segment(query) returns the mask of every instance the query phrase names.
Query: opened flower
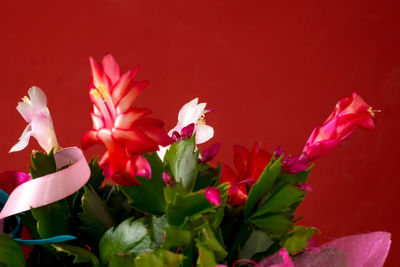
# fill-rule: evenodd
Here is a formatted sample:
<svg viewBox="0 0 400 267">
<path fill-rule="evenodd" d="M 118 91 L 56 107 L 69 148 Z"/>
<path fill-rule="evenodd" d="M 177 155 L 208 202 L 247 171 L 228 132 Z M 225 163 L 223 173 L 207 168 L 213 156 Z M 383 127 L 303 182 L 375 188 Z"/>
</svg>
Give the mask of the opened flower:
<svg viewBox="0 0 400 267">
<path fill-rule="evenodd" d="M 174 128 L 169 131 L 168 135 L 172 137 L 176 141 L 181 139 L 190 138 L 194 133 L 196 134 L 195 139 L 196 144 L 201 144 L 206 142 L 211 139 L 214 135 L 214 131 L 212 127 L 206 124 L 205 118 L 205 114 L 209 112 L 209 110 L 205 110 L 206 103 L 198 103 L 199 98 L 195 98 L 181 107 L 178 116 L 178 123 Z M 169 146 L 160 147 L 160 151 L 158 153 L 159 157 L 163 159 L 167 150 L 168 150 Z"/>
<path fill-rule="evenodd" d="M 82 138 L 82 144 L 84 149 L 94 144 L 104 144 L 107 150 L 100 161 L 100 165 L 103 169 L 107 178 L 111 178 L 112 181 L 122 185 L 133 185 L 138 184 L 135 175 L 150 177 L 150 167 L 147 161 L 141 154 L 158 150 L 159 145 L 165 146 L 171 143 L 171 140 L 163 129 L 164 123 L 160 120 L 152 118 L 146 117 L 151 111 L 147 109 L 133 107 L 133 103 L 139 93 L 148 83 L 144 81 L 136 82 L 133 79 L 138 69 L 136 68 L 122 75 L 121 76 L 119 67 L 111 55 L 106 55 L 100 65 L 90 57 L 90 61 L 92 72 L 92 78 L 89 87 L 89 93 L 93 106 L 91 113 L 93 124 L 93 129 L 86 133 Z"/>
<path fill-rule="evenodd" d="M 247 199 L 248 187 L 251 187 L 257 180 L 270 160 L 271 156 L 266 150 L 266 147 L 260 149 L 256 143 L 255 143 L 251 152 L 250 152 L 245 148 L 238 145 L 234 146 L 234 164 L 238 173 L 236 173 L 227 165 L 222 163 L 221 174 L 221 178 L 220 183 L 224 183 L 226 182 L 230 184 L 230 188 L 228 190 L 228 203 L 238 206 L 243 206 Z"/>
<path fill-rule="evenodd" d="M 26 96 L 22 98 L 23 102 L 18 102 L 17 109 L 28 124 L 19 139 L 19 142 L 12 147 L 9 152 L 19 151 L 25 148 L 28 144 L 31 136 L 33 136 L 38 142 L 41 147 L 48 153 L 52 148 L 59 149 L 59 147 L 55 133 L 50 113 L 47 107 L 47 101 L 46 96 L 39 87 L 34 86 L 29 89 L 28 93 L 29 97 Z"/>
<path fill-rule="evenodd" d="M 347 138 L 358 128 L 363 128 L 369 130 L 374 129 L 374 120 L 373 122 L 374 113 L 371 106 L 366 103 L 358 94 L 357 92 L 353 92 L 351 96 L 339 100 L 334 110 L 324 123 L 324 124 L 315 128 L 308 139 L 304 148 L 302 154 L 299 158 L 300 161 L 311 161 L 334 150 L 339 144 L 339 143 Z"/>
</svg>

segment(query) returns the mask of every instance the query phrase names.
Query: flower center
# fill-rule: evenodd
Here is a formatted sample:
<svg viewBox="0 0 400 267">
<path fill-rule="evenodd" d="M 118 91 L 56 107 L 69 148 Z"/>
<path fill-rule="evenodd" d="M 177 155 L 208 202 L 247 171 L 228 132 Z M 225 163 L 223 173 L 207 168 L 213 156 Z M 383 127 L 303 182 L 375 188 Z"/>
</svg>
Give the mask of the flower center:
<svg viewBox="0 0 400 267">
<path fill-rule="evenodd" d="M 22 99 L 23 102 L 26 103 L 31 104 L 31 103 L 30 99 L 26 96 L 25 95 Z"/>
<path fill-rule="evenodd" d="M 367 109 L 367 113 L 368 111 L 374 119 L 375 118 L 375 114 L 381 112 L 381 110 L 374 110 L 371 106 Z"/>
<path fill-rule="evenodd" d="M 205 115 L 206 114 L 201 114 L 201 115 L 196 123 L 196 125 L 205 125 L 206 124 Z"/>
<path fill-rule="evenodd" d="M 107 101 L 110 97 L 110 95 L 108 91 L 103 84 L 100 84 L 94 88 L 90 90 L 90 94 L 97 98 L 101 98 L 103 101 Z"/>
</svg>

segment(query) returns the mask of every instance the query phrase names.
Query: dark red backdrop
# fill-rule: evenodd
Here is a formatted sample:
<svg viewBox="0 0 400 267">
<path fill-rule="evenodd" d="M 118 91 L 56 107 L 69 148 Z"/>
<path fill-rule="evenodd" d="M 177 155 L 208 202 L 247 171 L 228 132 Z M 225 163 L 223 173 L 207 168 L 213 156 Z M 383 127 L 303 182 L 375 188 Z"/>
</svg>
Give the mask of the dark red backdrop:
<svg viewBox="0 0 400 267">
<path fill-rule="evenodd" d="M 376 131 L 370 132 L 358 132 L 331 154 L 318 160 L 309 181 L 314 190 L 306 199 L 299 213 L 304 215 L 303 224 L 321 228 L 323 240 L 345 235 L 380 230 L 393 232 L 393 244 L 387 266 L 400 266 L 394 255 L 399 252 L 400 232 L 397 227 L 399 186 L 398 157 L 399 104 L 400 98 L 400 8 L 396 1 L 322 1 L 318 0 L 298 1 L 268 1 L 137 1 L 109 0 L 105 1 L 72 1 L 68 4 L 40 3 L 36 1 L 2 1 L 0 5 L 1 113 L 2 137 L 0 141 L 1 170 L 17 169 L 27 170 L 30 149 L 37 148 L 36 142 L 23 152 L 8 154 L 8 150 L 17 140 L 26 124 L 15 109 L 16 104 L 31 85 L 38 85 L 46 91 L 59 141 L 63 147 L 80 145 L 80 136 L 91 127 L 89 113 L 90 103 L 87 94 L 89 75 L 88 57 L 93 56 L 99 60 L 107 52 L 112 53 L 124 71 L 139 64 L 141 68 L 137 78 L 150 81 L 150 85 L 140 96 L 136 105 L 152 108 L 155 116 L 165 120 L 167 130 L 175 125 L 178 110 L 182 104 L 197 96 L 217 110 L 207 118 L 216 133 L 213 142 L 223 142 L 218 159 L 231 163 L 233 143 L 250 147 L 254 141 L 266 142 L 271 150 L 280 143 L 287 152 L 294 154 L 299 152 L 313 127 L 327 117 L 338 99 L 358 90 L 365 100 L 376 108 L 384 110 L 378 115 Z"/>
</svg>

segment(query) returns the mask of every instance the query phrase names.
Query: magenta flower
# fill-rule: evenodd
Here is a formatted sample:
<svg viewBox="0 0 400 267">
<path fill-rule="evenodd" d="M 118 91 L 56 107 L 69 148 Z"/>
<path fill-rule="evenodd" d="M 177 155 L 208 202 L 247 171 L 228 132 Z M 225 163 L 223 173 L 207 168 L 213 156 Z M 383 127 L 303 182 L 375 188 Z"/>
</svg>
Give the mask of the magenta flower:
<svg viewBox="0 0 400 267">
<path fill-rule="evenodd" d="M 204 163 L 206 163 L 214 159 L 214 158 L 218 152 L 220 148 L 220 143 L 216 143 L 207 148 L 202 150 L 200 153 L 200 161 Z"/>
<path fill-rule="evenodd" d="M 8 194 L 12 194 L 11 193 L 17 186 L 30 180 L 31 178 L 29 175 L 23 172 L 17 171 L 6 171 L 1 173 L 0 174 L 0 189 L 1 189 Z"/>
<path fill-rule="evenodd" d="M 205 196 L 208 201 L 212 204 L 217 206 L 221 204 L 221 194 L 219 190 L 215 187 L 207 187 L 205 190 Z"/>
<path fill-rule="evenodd" d="M 374 113 L 370 105 L 369 105 L 359 96 L 357 92 L 353 92 L 351 96 L 339 100 L 334 110 L 324 123 L 324 124 L 315 128 L 308 139 L 299 160 L 304 160 L 311 161 L 334 150 L 339 144 L 339 143 L 347 138 L 359 127 L 369 130 L 374 129 L 374 120 L 373 122 Z"/>
</svg>

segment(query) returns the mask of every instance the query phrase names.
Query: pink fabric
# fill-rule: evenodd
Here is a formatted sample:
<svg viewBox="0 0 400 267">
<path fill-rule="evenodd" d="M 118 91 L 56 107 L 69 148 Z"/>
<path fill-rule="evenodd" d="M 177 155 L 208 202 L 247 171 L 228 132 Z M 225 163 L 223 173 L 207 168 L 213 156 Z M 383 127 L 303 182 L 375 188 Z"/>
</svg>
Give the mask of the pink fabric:
<svg viewBox="0 0 400 267">
<path fill-rule="evenodd" d="M 35 208 L 49 204 L 62 199 L 72 194 L 81 188 L 88 180 L 90 176 L 90 170 L 81 150 L 76 147 L 71 147 L 62 150 L 56 153 L 55 156 L 56 163 L 59 168 L 70 164 L 72 165 L 58 172 L 31 180 L 20 185 L 13 191 L 0 214 L 0 219 L 28 210 L 32 207 Z"/>
<path fill-rule="evenodd" d="M 259 266 L 267 267 L 286 267 L 290 266 L 299 267 L 315 267 L 319 266 L 344 267 L 379 267 L 383 266 L 389 251 L 391 243 L 391 234 L 387 232 L 371 232 L 373 233 L 354 235 L 348 236 L 336 239 L 321 246 L 312 248 L 306 252 L 289 259 L 286 249 L 282 249 L 274 254 L 268 257 L 259 263 Z"/>
</svg>

